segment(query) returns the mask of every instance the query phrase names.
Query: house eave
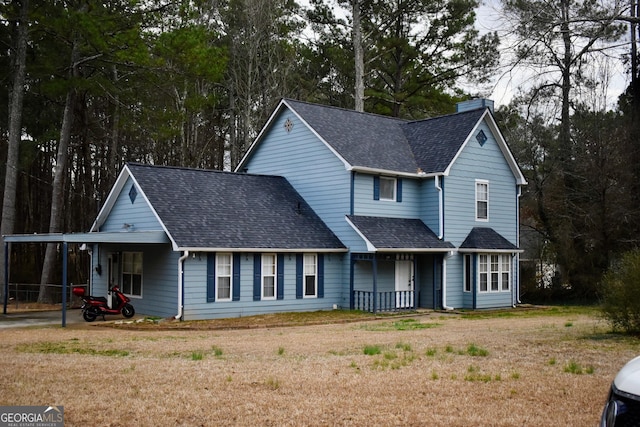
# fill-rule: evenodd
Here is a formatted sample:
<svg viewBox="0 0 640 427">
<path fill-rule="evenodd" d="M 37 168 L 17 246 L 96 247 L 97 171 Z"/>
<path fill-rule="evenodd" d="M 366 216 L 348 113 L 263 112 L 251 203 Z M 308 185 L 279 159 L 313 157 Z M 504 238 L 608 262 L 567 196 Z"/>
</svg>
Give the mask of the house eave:
<svg viewBox="0 0 640 427">
<path fill-rule="evenodd" d="M 5 242 L 10 243 L 59 243 L 63 242 L 72 243 L 85 243 L 89 244 L 96 243 L 110 243 L 133 244 L 141 243 L 148 244 L 163 244 L 170 243 L 170 240 L 164 231 L 143 231 L 129 232 L 124 231 L 120 232 L 104 232 L 70 233 L 66 234 L 60 233 L 26 234 L 7 235 L 3 236 Z"/>
<path fill-rule="evenodd" d="M 463 253 L 522 253 L 525 251 L 522 249 L 494 249 L 472 248 L 460 248 L 459 247 L 458 252 Z"/>
<path fill-rule="evenodd" d="M 436 173 L 412 172 L 404 172 L 393 170 L 374 168 L 362 166 L 351 166 L 347 169 L 354 172 L 357 172 L 375 175 L 382 175 L 420 179 L 432 178 L 434 177 L 444 175 L 440 172 Z"/>
<path fill-rule="evenodd" d="M 261 248 L 256 247 L 252 248 L 217 247 L 178 247 L 175 251 L 204 252 L 223 252 L 246 253 L 344 253 L 348 252 L 348 248 L 269 248 L 265 247 Z"/>
</svg>

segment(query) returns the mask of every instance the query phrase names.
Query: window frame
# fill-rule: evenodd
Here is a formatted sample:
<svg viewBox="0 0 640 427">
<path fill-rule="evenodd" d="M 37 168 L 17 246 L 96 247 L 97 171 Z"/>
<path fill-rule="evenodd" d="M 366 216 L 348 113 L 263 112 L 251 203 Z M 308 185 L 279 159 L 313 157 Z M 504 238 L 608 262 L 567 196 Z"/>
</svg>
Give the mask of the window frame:
<svg viewBox="0 0 640 427">
<path fill-rule="evenodd" d="M 509 253 L 482 253 L 478 255 L 478 273 L 477 277 L 478 283 L 477 288 L 478 292 L 483 294 L 492 293 L 505 293 L 511 291 L 512 271 L 512 255 Z"/>
<path fill-rule="evenodd" d="M 318 258 L 317 254 L 313 253 L 306 253 L 303 255 L 302 288 L 302 298 L 318 298 Z M 314 281 L 313 286 L 314 290 L 313 294 L 307 294 L 307 278 L 313 277 Z M 306 261 L 311 257 L 313 257 L 313 274 L 308 274 L 309 272 L 308 267 L 312 265 Z"/>
<path fill-rule="evenodd" d="M 221 302 L 232 301 L 233 295 L 233 254 L 229 252 L 223 252 L 221 253 L 216 253 L 215 266 L 215 301 Z M 220 291 L 221 291 L 220 283 L 222 278 L 228 278 L 228 297 L 221 297 Z M 228 265 L 228 272 L 230 273 L 226 274 L 226 268 L 224 271 L 222 267 L 226 267 L 226 265 L 221 263 L 222 257 L 228 257 L 229 262 Z"/>
<path fill-rule="evenodd" d="M 273 300 L 277 299 L 278 283 L 277 279 L 278 275 L 278 268 L 277 253 L 263 253 L 261 256 L 261 300 Z M 265 279 L 270 278 L 273 280 L 273 295 L 266 295 L 265 291 L 266 287 Z M 272 259 L 272 263 L 268 263 L 269 261 L 268 257 Z M 271 272 L 268 271 L 270 268 Z"/>
<path fill-rule="evenodd" d="M 132 298 L 143 298 L 144 260 L 143 252 L 139 251 L 126 251 L 121 253 L 122 269 L 120 276 L 120 291 L 124 294 Z M 133 276 L 140 276 L 140 293 L 134 293 L 134 285 Z M 130 285 L 125 285 L 125 276 L 131 276 Z M 139 274 L 136 270 L 136 261 L 139 261 Z M 127 271 L 127 263 L 131 266 L 133 271 Z M 131 260 L 127 259 L 132 256 Z M 140 259 L 137 259 L 138 255 Z M 130 288 L 126 287 L 130 286 Z"/>
<path fill-rule="evenodd" d="M 475 217 L 476 221 L 481 221 L 485 222 L 489 221 L 489 181 L 485 180 L 477 179 L 475 182 Z M 481 216 L 481 210 L 480 208 L 481 204 L 484 204 L 484 216 Z M 479 191 L 484 188 L 483 192 Z"/>
<path fill-rule="evenodd" d="M 390 201 L 394 202 L 397 201 L 397 187 L 398 183 L 397 178 L 393 177 L 383 176 L 379 176 L 379 201 Z M 383 181 L 391 182 L 389 183 L 392 193 L 391 197 L 383 197 Z"/>
</svg>

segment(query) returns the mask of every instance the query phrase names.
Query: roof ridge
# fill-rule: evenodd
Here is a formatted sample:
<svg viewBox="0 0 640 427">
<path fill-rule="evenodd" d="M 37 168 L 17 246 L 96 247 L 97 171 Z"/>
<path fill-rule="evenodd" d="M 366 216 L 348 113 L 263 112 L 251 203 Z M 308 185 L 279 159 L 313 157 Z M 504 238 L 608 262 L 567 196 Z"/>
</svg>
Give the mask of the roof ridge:
<svg viewBox="0 0 640 427">
<path fill-rule="evenodd" d="M 261 174 L 241 172 L 228 171 L 215 169 L 209 169 L 194 167 L 187 167 L 171 165 L 154 165 L 135 162 L 127 162 L 126 165 L 129 166 L 150 168 L 157 169 L 168 169 L 185 171 L 189 171 L 201 173 L 211 173 L 231 175 L 238 176 L 245 176 L 267 178 L 272 178 L 285 179 L 282 175 L 265 174 Z"/>
<path fill-rule="evenodd" d="M 477 113 L 480 111 L 484 112 L 489 108 L 487 107 L 470 110 L 459 112 L 450 113 L 448 114 L 431 117 L 421 119 L 411 120 L 406 122 L 407 125 L 425 122 L 433 120 L 443 119 L 450 118 L 454 116 L 466 115 L 470 115 L 470 113 Z"/>
<path fill-rule="evenodd" d="M 409 120 L 397 117 L 389 116 L 377 113 L 373 113 L 364 111 L 359 111 L 349 108 L 329 105 L 297 100 L 292 98 L 282 98 L 286 102 L 291 102 L 308 105 L 314 107 L 318 107 L 331 109 L 344 111 L 350 113 L 377 117 L 391 120 L 403 123 L 408 123 Z"/>
</svg>

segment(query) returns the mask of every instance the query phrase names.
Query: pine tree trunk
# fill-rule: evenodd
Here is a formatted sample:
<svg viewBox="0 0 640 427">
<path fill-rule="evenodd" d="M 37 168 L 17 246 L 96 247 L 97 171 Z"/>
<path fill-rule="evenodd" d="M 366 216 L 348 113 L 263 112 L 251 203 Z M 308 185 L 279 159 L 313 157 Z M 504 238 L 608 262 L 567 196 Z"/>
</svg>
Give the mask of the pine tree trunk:
<svg viewBox="0 0 640 427">
<path fill-rule="evenodd" d="M 353 28 L 353 40 L 355 68 L 355 91 L 354 95 L 355 101 L 355 111 L 364 112 L 364 53 L 362 36 L 361 17 L 360 3 L 359 0 L 353 0 L 352 6 Z"/>
<path fill-rule="evenodd" d="M 22 133 L 22 114 L 26 73 L 26 56 L 28 33 L 28 27 L 27 23 L 29 0 L 22 0 L 17 31 L 17 39 L 15 45 L 15 54 L 12 86 L 9 103 L 8 144 L 8 148 L 2 211 L 2 217 L 0 227 L 0 235 L 13 234 L 15 225 L 17 181 L 19 157 L 19 149 Z M 0 259 L 3 284 L 5 275 L 5 245 L 0 243 Z M 0 295 L 4 296 L 4 286 L 0 286 Z"/>
<path fill-rule="evenodd" d="M 68 160 L 68 150 L 74 118 L 74 107 L 76 91 L 72 86 L 68 91 L 66 97 L 59 143 L 57 152 L 52 194 L 51 209 L 49 229 L 49 233 L 58 233 L 62 231 L 64 199 L 63 195 L 64 191 L 64 182 Z M 53 272 L 55 271 L 56 251 L 57 244 L 48 243 L 46 249 L 41 276 L 40 286 L 38 300 L 39 303 L 52 303 L 52 293 L 47 285 L 53 280 Z M 71 72 L 73 76 L 77 74 L 77 67 L 76 62 L 77 48 L 74 43 L 71 56 Z"/>
</svg>

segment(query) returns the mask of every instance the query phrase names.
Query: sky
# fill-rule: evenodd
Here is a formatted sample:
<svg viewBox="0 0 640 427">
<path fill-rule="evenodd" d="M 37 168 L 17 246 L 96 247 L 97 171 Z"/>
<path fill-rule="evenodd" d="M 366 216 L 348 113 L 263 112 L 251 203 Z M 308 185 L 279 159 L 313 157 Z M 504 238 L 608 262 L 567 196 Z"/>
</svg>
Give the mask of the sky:
<svg viewBox="0 0 640 427">
<path fill-rule="evenodd" d="M 612 60 L 599 64 L 590 64 L 594 71 L 598 73 L 601 86 L 600 90 L 607 108 L 614 108 L 620 95 L 627 87 L 630 81 L 630 77 L 621 59 L 622 55 L 628 51 L 628 44 L 611 53 Z M 519 89 L 527 86 L 535 76 L 535 72 L 522 69 L 518 69 L 510 73 L 503 70 L 493 79 L 488 97 L 495 102 L 496 108 L 508 104 Z M 511 41 L 506 32 L 507 25 L 500 19 L 500 0 L 482 0 L 480 7 L 476 11 L 477 17 L 476 26 L 481 33 L 489 31 L 498 31 L 501 40 L 502 50 L 508 48 Z"/>
</svg>

